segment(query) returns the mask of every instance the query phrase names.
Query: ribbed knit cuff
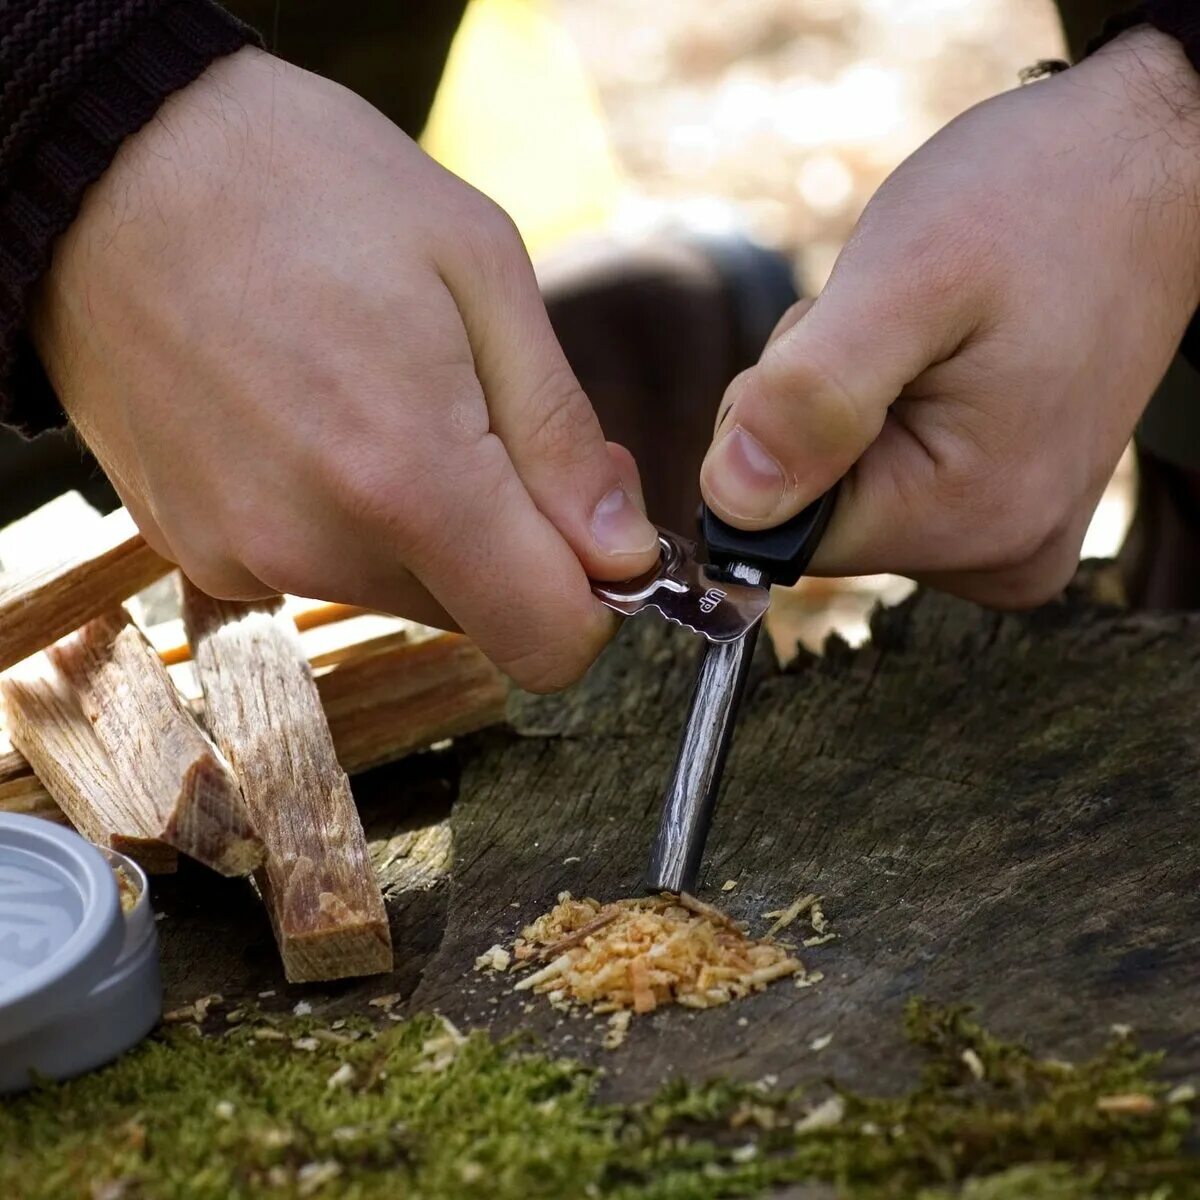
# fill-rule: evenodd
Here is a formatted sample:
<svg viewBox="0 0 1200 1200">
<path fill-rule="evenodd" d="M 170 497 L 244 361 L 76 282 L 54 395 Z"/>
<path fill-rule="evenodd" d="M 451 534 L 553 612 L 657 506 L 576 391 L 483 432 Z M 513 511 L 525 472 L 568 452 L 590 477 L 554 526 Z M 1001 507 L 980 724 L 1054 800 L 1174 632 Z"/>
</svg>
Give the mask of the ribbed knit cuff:
<svg viewBox="0 0 1200 1200">
<path fill-rule="evenodd" d="M 210 0 L 167 0 L 140 18 L 118 45 L 97 52 L 94 63 L 76 53 L 80 65 L 78 83 L 51 105 L 46 102 L 47 87 L 42 87 L 35 101 L 46 109 L 32 125 L 15 120 L 6 131 L 13 157 L 5 157 L 0 184 L 0 419 L 29 436 L 65 423 L 65 415 L 30 344 L 25 327 L 31 294 L 50 264 L 54 243 L 78 214 L 85 190 L 100 177 L 113 160 L 122 142 L 148 122 L 168 96 L 197 79 L 211 62 L 257 39 L 255 34 Z"/>
</svg>

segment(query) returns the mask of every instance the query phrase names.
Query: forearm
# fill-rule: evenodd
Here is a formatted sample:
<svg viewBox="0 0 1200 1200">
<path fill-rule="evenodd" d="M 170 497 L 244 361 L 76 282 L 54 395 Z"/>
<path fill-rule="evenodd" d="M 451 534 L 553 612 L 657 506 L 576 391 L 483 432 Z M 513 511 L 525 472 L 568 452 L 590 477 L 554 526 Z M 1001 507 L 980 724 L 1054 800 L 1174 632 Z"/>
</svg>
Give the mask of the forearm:
<svg viewBox="0 0 1200 1200">
<path fill-rule="evenodd" d="M 237 49 L 255 36 L 211 0 L 17 0 L 0 8 L 0 208 L 0 419 L 31 433 L 63 422 L 63 415 L 27 340 L 25 323 L 32 294 L 49 265 L 55 242 L 73 221 L 85 191 L 108 167 L 123 140 L 143 126 L 168 96 L 197 78 L 213 60 Z"/>
</svg>

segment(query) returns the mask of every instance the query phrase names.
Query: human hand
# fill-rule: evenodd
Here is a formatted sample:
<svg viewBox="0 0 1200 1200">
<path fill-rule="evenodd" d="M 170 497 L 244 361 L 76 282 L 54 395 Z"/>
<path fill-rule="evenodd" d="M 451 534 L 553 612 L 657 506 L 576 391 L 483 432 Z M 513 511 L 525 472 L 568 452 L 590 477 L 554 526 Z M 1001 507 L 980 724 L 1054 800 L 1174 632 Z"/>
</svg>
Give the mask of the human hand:
<svg viewBox="0 0 1200 1200">
<path fill-rule="evenodd" d="M 1176 42 L 1150 29 L 1137 29 L 1069 71 L 986 102 L 951 123 L 898 168 L 874 196 L 821 294 L 786 316 L 760 362 L 731 384 L 700 479 L 706 500 L 723 519 L 746 529 L 771 528 L 845 476 L 834 517 L 812 566 L 818 574 L 900 573 L 995 607 L 1029 607 L 1054 596 L 1073 574 L 1091 514 L 1144 407 L 1161 379 L 1200 298 L 1200 81 Z"/>
<path fill-rule="evenodd" d="M 466 632 L 520 684 L 537 690 L 563 686 L 583 671 L 611 633 L 614 618 L 591 595 L 588 578 L 631 578 L 657 561 L 657 535 L 642 513 L 637 471 L 626 451 L 605 444 L 601 430 L 553 335 L 526 253 L 510 221 L 496 206 L 437 165 L 378 112 L 347 91 L 251 49 L 216 63 L 125 145 L 60 244 L 34 313 L 33 335 L 57 392 L 151 545 L 213 596 L 235 599 L 288 592 L 371 607 Z"/>
</svg>

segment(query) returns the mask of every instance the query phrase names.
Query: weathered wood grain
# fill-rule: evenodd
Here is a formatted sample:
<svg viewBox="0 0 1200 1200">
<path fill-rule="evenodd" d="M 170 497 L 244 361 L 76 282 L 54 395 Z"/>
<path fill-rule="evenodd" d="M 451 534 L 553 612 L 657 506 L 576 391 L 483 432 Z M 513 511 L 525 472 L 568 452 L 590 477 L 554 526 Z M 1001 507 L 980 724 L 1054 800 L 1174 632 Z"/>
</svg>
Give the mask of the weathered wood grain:
<svg viewBox="0 0 1200 1200">
<path fill-rule="evenodd" d="M 92 841 L 129 855 L 152 873 L 173 872 L 177 866 L 177 850 L 163 842 L 149 822 L 140 796 L 125 787 L 76 696 L 44 654 L 36 654 L 0 677 L 0 694 L 12 743 L 35 769 L 42 784 L 71 823 Z M 29 811 L 37 797 L 26 794 L 24 798 L 9 796 L 4 806 L 8 811 Z"/>
<path fill-rule="evenodd" d="M 301 634 L 311 630 L 327 629 L 331 626 L 344 626 L 363 619 L 375 617 L 382 621 L 389 621 L 396 625 L 412 625 L 395 618 L 379 617 L 355 606 L 285 597 L 285 606 Z M 166 665 L 171 666 L 190 661 L 191 653 L 182 619 L 173 619 L 148 626 L 144 631 Z M 326 643 L 322 637 L 317 644 L 324 647 Z M 309 654 L 310 663 L 315 655 Z"/>
<path fill-rule="evenodd" d="M 507 680 L 473 643 L 460 635 L 446 633 L 346 661 L 318 676 L 317 686 L 341 765 L 352 774 L 395 760 L 438 741 L 470 733 L 504 720 L 508 691 Z"/>
<path fill-rule="evenodd" d="M 173 569 L 173 565 L 156 554 L 143 540 L 129 515 L 120 509 L 99 521 L 94 541 L 89 539 L 86 548 L 55 564 L 7 582 L 0 589 L 0 670 L 6 669 L 99 616 Z"/>
<path fill-rule="evenodd" d="M 354 774 L 392 761 L 433 744 L 503 721 L 508 687 L 507 681 L 470 641 L 457 634 L 440 634 L 417 642 L 390 640 L 382 651 L 373 641 L 361 647 L 361 653 L 317 677 L 317 687 L 342 769 Z M 54 816 L 53 803 L 23 757 L 7 747 L 0 727 L 0 811 L 31 812 Z"/>
<path fill-rule="evenodd" d="M 33 774 L 24 756 L 12 748 L 6 731 L 0 731 L 0 812 L 10 812 L 41 817 L 60 823 L 67 823 L 67 818 L 41 783 Z M 4 706 L 0 702 L 0 713 Z"/>
<path fill-rule="evenodd" d="M 263 863 L 264 852 L 231 767 L 184 704 L 159 657 L 124 608 L 117 607 L 46 650 L 46 656 L 78 700 L 81 709 L 93 727 L 128 803 L 139 807 L 139 827 L 152 830 L 158 839 L 225 875 L 245 875 Z"/>
<path fill-rule="evenodd" d="M 256 874 L 273 926 L 287 978 L 292 981 L 324 980 L 390 971 L 393 959 L 386 914 L 346 774 L 339 765 L 312 674 L 301 649 L 296 628 L 279 601 L 248 604 L 216 601 L 184 582 L 184 619 L 204 694 L 207 725 L 232 764 L 267 853 L 266 864 Z"/>
<path fill-rule="evenodd" d="M 1131 1023 L 1147 1044 L 1167 1051 L 1167 1073 L 1181 1079 L 1200 1072 L 1200 842 L 1194 833 L 1200 801 L 1200 615 L 1134 616 L 1063 603 L 1029 616 L 995 615 L 943 597 L 924 595 L 875 619 L 873 643 L 854 653 L 835 641 L 821 660 L 805 655 L 785 674 L 761 665 L 746 702 L 710 844 L 704 895 L 763 929 L 761 915 L 808 891 L 820 893 L 838 940 L 799 953 L 827 978 L 813 989 L 778 986 L 743 1004 L 696 1014 L 665 1010 L 635 1025 L 616 1056 L 596 1051 L 586 1022 L 565 1020 L 546 1006 L 527 1013 L 499 985 L 483 987 L 470 968 L 476 954 L 511 935 L 563 888 L 607 898 L 637 891 L 694 669 L 695 645 L 653 623 L 632 622 L 582 685 L 562 698 L 521 700 L 513 709 L 519 740 L 490 735 L 467 767 L 452 817 L 456 857 L 444 938 L 411 1003 L 499 1033 L 530 1028 L 562 1051 L 604 1061 L 613 1094 L 640 1095 L 678 1074 L 816 1082 L 830 1075 L 871 1090 L 911 1084 L 911 1062 L 899 1032 L 901 1007 L 911 995 L 977 1004 L 985 1021 L 1003 1035 L 1028 1036 L 1044 1052 L 1069 1057 L 1097 1048 L 1112 1023 Z M 823 1033 L 834 1041 L 818 1054 L 808 1045 Z"/>
</svg>

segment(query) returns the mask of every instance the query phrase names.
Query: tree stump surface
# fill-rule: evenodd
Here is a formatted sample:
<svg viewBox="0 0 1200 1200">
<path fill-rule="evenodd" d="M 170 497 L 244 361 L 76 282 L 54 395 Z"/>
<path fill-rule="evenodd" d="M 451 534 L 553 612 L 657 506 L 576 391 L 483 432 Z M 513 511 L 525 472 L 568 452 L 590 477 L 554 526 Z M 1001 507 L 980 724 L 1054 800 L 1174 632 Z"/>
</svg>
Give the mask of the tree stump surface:
<svg viewBox="0 0 1200 1200">
<path fill-rule="evenodd" d="M 364 1011 L 367 998 L 399 991 L 409 1011 L 435 1009 L 465 1027 L 532 1032 L 548 1049 L 605 1066 L 604 1092 L 616 1100 L 644 1096 L 672 1077 L 777 1077 L 781 1085 L 836 1079 L 863 1090 L 890 1091 L 911 1085 L 915 1066 L 899 1027 L 908 997 L 975 1005 L 982 1022 L 1002 1037 L 1025 1037 L 1042 1053 L 1069 1058 L 1094 1052 L 1114 1023 L 1132 1025 L 1145 1046 L 1166 1050 L 1168 1078 L 1200 1075 L 1200 615 L 1128 615 L 1074 598 L 1027 616 L 997 614 L 921 592 L 901 607 L 876 614 L 871 644 L 853 651 L 838 641 L 781 671 L 763 654 L 750 681 L 710 842 L 701 896 L 764 931 L 762 915 L 809 891 L 820 893 L 836 940 L 799 953 L 825 980 L 803 990 L 784 980 L 745 1002 L 702 1012 L 668 1008 L 634 1021 L 623 1048 L 601 1050 L 601 1021 L 565 1017 L 540 998 L 510 991 L 512 978 L 475 972 L 473 959 L 495 942 L 508 942 L 562 890 L 604 900 L 637 893 L 698 660 L 694 638 L 647 616 L 630 622 L 583 683 L 561 697 L 518 697 L 511 726 L 356 781 L 355 788 L 385 889 L 398 963 L 394 975 L 337 985 L 286 987 L 261 908 L 237 885 L 192 870 L 156 886 L 169 1006 L 215 990 L 232 1003 L 272 989 L 264 1008 L 308 999 L 319 1012 Z M 454 843 L 450 880 L 432 883 L 427 858 L 444 850 L 445 825 L 420 833 L 457 792 L 448 820 Z"/>
</svg>

